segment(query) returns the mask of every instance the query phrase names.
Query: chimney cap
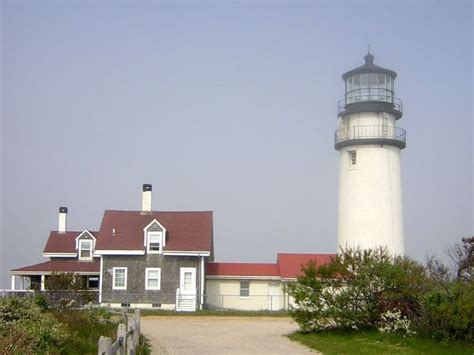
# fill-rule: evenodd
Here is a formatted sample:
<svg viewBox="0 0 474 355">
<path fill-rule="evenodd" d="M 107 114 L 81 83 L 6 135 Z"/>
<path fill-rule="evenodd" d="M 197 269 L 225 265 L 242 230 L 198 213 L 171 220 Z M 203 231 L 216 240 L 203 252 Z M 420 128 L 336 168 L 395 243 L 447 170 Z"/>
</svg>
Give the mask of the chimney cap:
<svg viewBox="0 0 474 355">
<path fill-rule="evenodd" d="M 66 207 L 59 207 L 59 213 L 68 213 L 68 208 Z"/>
<path fill-rule="evenodd" d="M 152 185 L 150 184 L 143 184 L 143 191 L 152 191 Z"/>
</svg>

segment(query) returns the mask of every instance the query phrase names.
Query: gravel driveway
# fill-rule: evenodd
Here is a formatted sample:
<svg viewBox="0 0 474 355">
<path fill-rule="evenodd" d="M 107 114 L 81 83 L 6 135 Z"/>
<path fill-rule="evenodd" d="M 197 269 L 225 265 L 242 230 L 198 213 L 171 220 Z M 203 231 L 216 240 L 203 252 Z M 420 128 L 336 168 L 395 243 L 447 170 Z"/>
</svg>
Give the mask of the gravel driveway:
<svg viewBox="0 0 474 355">
<path fill-rule="evenodd" d="M 202 317 L 187 316 L 165 317 L 141 317 L 141 329 L 150 341 L 153 354 L 283 354 L 287 355 L 300 354 L 316 354 L 304 347 L 289 340 L 283 335 L 291 333 L 297 329 L 296 325 L 292 323 L 290 318 L 270 317 L 214 317 L 210 316 Z"/>
</svg>

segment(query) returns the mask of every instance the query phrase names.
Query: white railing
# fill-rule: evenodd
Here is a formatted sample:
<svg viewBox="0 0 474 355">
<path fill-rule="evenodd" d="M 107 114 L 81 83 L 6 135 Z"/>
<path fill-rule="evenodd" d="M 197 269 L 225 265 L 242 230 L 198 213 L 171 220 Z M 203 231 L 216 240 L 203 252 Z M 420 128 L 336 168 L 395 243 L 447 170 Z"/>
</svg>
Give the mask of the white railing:
<svg viewBox="0 0 474 355">
<path fill-rule="evenodd" d="M 188 293 L 188 292 L 185 293 L 181 292 L 179 288 L 178 288 L 176 292 L 176 311 L 196 311 L 197 295 L 196 289 Z"/>
<path fill-rule="evenodd" d="M 406 131 L 399 127 L 390 126 L 386 125 L 362 125 L 360 126 L 355 126 L 348 128 L 343 128 L 335 131 L 335 143 L 336 145 L 341 142 L 349 140 L 362 139 L 387 139 L 399 141 L 406 144 Z"/>
</svg>

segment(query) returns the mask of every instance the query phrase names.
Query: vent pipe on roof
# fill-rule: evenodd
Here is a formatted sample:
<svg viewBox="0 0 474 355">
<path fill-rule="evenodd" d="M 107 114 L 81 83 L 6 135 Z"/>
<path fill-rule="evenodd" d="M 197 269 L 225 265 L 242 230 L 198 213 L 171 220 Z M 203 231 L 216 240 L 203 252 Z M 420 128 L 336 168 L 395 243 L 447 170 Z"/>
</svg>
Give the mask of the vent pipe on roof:
<svg viewBox="0 0 474 355">
<path fill-rule="evenodd" d="M 60 207 L 59 210 L 58 232 L 61 233 L 66 233 L 67 219 L 68 208 L 66 207 Z"/>
<path fill-rule="evenodd" d="M 150 184 L 143 184 L 142 204 L 142 212 L 151 212 L 152 210 L 152 200 L 151 202 L 152 196 L 152 185 Z"/>
</svg>

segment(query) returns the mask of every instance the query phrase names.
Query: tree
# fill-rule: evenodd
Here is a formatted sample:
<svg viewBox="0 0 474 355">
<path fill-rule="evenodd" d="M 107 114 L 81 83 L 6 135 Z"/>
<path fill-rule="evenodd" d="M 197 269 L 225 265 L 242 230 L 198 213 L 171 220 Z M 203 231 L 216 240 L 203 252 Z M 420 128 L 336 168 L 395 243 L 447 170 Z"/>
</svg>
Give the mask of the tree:
<svg viewBox="0 0 474 355">
<path fill-rule="evenodd" d="M 52 307 L 59 307 L 64 308 L 75 304 L 80 298 L 79 292 L 82 288 L 82 277 L 71 273 L 53 272 L 45 281 L 46 294 L 47 294 L 49 302 Z"/>
</svg>

